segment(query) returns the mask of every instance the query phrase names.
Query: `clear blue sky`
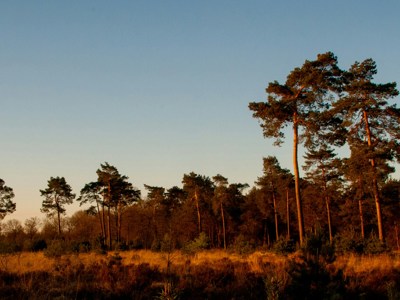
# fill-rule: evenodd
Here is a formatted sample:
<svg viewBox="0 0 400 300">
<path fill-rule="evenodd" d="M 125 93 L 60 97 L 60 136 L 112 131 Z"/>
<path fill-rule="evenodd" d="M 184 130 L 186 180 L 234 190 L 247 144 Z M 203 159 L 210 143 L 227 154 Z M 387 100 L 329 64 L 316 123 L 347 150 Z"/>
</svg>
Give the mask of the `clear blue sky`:
<svg viewBox="0 0 400 300">
<path fill-rule="evenodd" d="M 16 193 L 17 212 L 5 218 L 23 219 L 40 215 L 41 199 L 39 189 L 44 189 L 50 176 L 64 176 L 77 195 L 85 183 L 95 180 L 99 164 L 106 161 L 115 166 L 137 187 L 143 191 L 143 184 L 170 187 L 181 184 L 183 174 L 193 171 L 202 175 L 213 176 L 220 173 L 232 182 L 253 183 L 262 173 L 262 156 L 276 155 L 283 166 L 291 169 L 291 135 L 283 148 L 275 148 L 270 140 L 263 139 L 261 129 L 247 108 L 249 101 L 264 101 L 267 83 L 274 80 L 283 82 L 287 74 L 306 59 L 314 59 L 318 53 L 332 51 L 337 55 L 341 66 L 347 69 L 354 61 L 372 57 L 378 64 L 377 82 L 400 81 L 400 0 L 378 1 L 360 0 L 348 1 L 125 1 L 10 1 L 0 1 L 0 125 L 1 131 L 0 176 Z M 69 216 L 77 207 L 73 206 L 68 211 Z"/>
</svg>

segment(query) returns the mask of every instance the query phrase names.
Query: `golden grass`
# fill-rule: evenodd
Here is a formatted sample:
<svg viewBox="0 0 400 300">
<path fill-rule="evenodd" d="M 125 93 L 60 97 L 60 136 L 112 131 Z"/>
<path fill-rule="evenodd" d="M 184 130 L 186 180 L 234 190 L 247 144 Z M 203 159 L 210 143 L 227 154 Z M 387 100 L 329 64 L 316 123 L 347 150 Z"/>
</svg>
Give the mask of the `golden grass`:
<svg viewBox="0 0 400 300">
<path fill-rule="evenodd" d="M 382 254 L 380 255 L 360 255 L 348 254 L 350 255 L 341 256 L 337 258 L 333 265 L 337 269 L 342 269 L 345 276 L 357 274 L 370 273 L 375 271 L 385 273 L 391 272 L 393 270 L 400 270 L 400 257 L 397 255 Z"/>
<path fill-rule="evenodd" d="M 264 273 L 266 265 L 272 266 L 276 269 L 287 269 L 289 261 L 301 262 L 300 254 L 296 253 L 286 257 L 269 252 L 258 252 L 245 256 L 220 250 L 211 250 L 199 252 L 193 255 L 186 255 L 179 251 L 174 252 L 169 254 L 144 250 L 138 250 L 136 251 L 110 252 L 106 255 L 98 254 L 93 252 L 87 253 L 65 255 L 59 259 L 49 258 L 45 256 L 42 252 L 34 253 L 26 252 L 10 255 L 4 255 L 0 256 L 0 270 L 21 274 L 23 273 L 40 271 L 51 272 L 56 264 L 63 262 L 67 262 L 73 266 L 81 264 L 86 266 L 109 261 L 114 256 L 118 255 L 122 258 L 121 262 L 125 265 L 136 265 L 144 263 L 148 264 L 161 270 L 165 270 L 169 261 L 172 266 L 179 268 L 183 268 L 188 265 L 195 266 L 199 266 L 206 265 L 212 267 L 218 268 L 221 262 L 230 263 L 247 264 L 249 271 L 256 273 Z M 400 256 L 387 254 L 371 256 L 350 254 L 337 258 L 330 268 L 343 270 L 344 276 L 350 276 L 374 271 L 383 272 L 389 272 L 392 270 L 400 270 Z"/>
</svg>

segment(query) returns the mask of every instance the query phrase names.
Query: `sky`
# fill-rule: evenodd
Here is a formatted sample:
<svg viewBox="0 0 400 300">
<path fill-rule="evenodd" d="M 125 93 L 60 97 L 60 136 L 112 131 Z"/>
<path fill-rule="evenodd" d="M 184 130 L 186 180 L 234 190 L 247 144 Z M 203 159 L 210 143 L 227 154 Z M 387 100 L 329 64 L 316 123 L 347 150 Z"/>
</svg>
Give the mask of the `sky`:
<svg viewBox="0 0 400 300">
<path fill-rule="evenodd" d="M 373 58 L 379 67 L 376 82 L 398 82 L 400 78 L 400 0 L 376 1 L 365 0 L 251 1 L 182 1 L 84 1 L 0 1 L 0 176 L 14 191 L 17 210 L 4 219 L 24 220 L 34 216 L 45 217 L 40 211 L 42 200 L 39 190 L 46 188 L 49 177 L 64 176 L 77 195 L 84 184 L 96 180 L 96 171 L 104 161 L 114 166 L 144 193 L 144 184 L 163 187 L 182 186 L 183 175 L 192 172 L 212 177 L 217 174 L 227 177 L 230 183 L 247 183 L 252 186 L 257 177 L 262 175 L 262 157 L 276 155 L 281 165 L 291 170 L 291 135 L 287 134 L 287 142 L 281 147 L 275 147 L 272 140 L 264 139 L 258 122 L 248 108 L 248 102 L 266 100 L 265 87 L 273 80 L 283 82 L 292 69 L 324 52 L 331 51 L 337 56 L 341 67 L 347 69 L 356 61 Z M 67 207 L 68 216 L 80 207 L 75 204 Z"/>
</svg>

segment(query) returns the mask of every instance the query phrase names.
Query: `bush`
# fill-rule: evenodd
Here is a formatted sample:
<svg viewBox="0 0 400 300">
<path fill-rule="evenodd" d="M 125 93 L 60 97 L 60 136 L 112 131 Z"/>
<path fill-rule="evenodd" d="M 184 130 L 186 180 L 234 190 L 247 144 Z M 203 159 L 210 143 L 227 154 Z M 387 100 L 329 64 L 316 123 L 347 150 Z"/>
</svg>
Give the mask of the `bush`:
<svg viewBox="0 0 400 300">
<path fill-rule="evenodd" d="M 9 243 L 1 242 L 0 245 L 0 254 L 9 254 L 18 252 L 22 250 L 21 246 L 15 243 Z"/>
<path fill-rule="evenodd" d="M 248 254 L 254 251 L 254 246 L 251 242 L 247 240 L 243 234 L 239 234 L 236 238 L 231 248 L 234 252 L 241 254 L 241 255 Z"/>
<path fill-rule="evenodd" d="M 66 254 L 66 246 L 64 241 L 60 240 L 53 240 L 50 245 L 45 249 L 44 254 L 46 256 L 52 258 L 56 258 Z"/>
<path fill-rule="evenodd" d="M 160 250 L 163 252 L 170 252 L 174 249 L 171 237 L 169 234 L 165 234 L 163 240 L 161 242 L 160 246 Z"/>
<path fill-rule="evenodd" d="M 184 246 L 182 250 L 187 253 L 194 253 L 201 250 L 207 249 L 209 246 L 209 244 L 210 242 L 208 237 L 203 231 L 198 237 Z"/>
<path fill-rule="evenodd" d="M 331 245 L 329 240 L 324 234 L 321 229 L 319 231 L 307 236 L 301 248 L 304 255 L 308 258 L 313 257 L 318 258 L 322 257 L 324 259 L 328 262 L 332 262 L 335 258 L 335 249 L 333 245 Z"/>
<path fill-rule="evenodd" d="M 363 253 L 364 249 L 364 242 L 358 233 L 356 233 L 354 229 L 349 230 L 351 231 L 345 231 L 335 237 L 335 250 L 341 254 L 350 252 L 359 254 Z"/>
<path fill-rule="evenodd" d="M 25 240 L 23 246 L 23 250 L 28 251 L 34 252 L 41 251 L 47 248 L 47 244 L 45 240 L 41 239 L 37 240 Z"/>
<path fill-rule="evenodd" d="M 366 254 L 380 254 L 385 252 L 388 250 L 386 244 L 380 241 L 378 237 L 374 234 L 370 234 L 372 235 L 365 241 L 364 246 L 363 252 Z"/>
<path fill-rule="evenodd" d="M 362 239 L 360 235 L 353 230 L 340 234 L 335 240 L 335 245 L 336 251 L 343 254 L 351 252 L 358 254 L 380 254 L 388 251 L 386 244 L 380 241 L 378 237 L 373 233 L 366 239 Z"/>
<path fill-rule="evenodd" d="M 274 244 L 272 250 L 276 253 L 285 255 L 294 252 L 296 249 L 296 245 L 294 241 L 295 240 L 289 240 L 285 238 L 279 238 Z"/>
</svg>

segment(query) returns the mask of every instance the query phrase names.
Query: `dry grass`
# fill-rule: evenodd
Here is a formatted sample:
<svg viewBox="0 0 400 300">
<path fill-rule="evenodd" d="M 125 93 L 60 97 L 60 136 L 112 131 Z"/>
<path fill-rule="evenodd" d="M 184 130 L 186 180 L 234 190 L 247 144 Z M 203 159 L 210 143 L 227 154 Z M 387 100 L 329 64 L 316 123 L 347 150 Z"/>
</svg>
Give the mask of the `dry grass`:
<svg viewBox="0 0 400 300">
<path fill-rule="evenodd" d="M 94 298 L 106 295 L 110 298 L 126 297 L 134 292 L 154 298 L 167 283 L 184 293 L 183 299 L 192 299 L 217 298 L 223 295 L 231 298 L 250 299 L 259 299 L 276 295 L 292 295 L 287 299 L 297 299 L 310 295 L 316 299 L 328 298 L 332 296 L 346 294 L 350 298 L 361 294 L 370 295 L 371 299 L 386 297 L 390 293 L 399 296 L 400 280 L 400 255 L 391 254 L 371 256 L 346 255 L 337 258 L 333 264 L 315 266 L 315 261 L 307 261 L 299 252 L 286 256 L 260 251 L 246 256 L 219 250 L 204 251 L 189 255 L 177 251 L 170 254 L 143 250 L 136 251 L 110 252 L 105 255 L 94 253 L 71 254 L 56 258 L 48 258 L 42 253 L 23 253 L 0 256 L 0 276 L 13 284 L 0 285 L 0 293 L 8 292 L 16 298 L 47 299 L 62 296 L 66 299 L 76 299 L 80 295 L 84 298 Z"/>
<path fill-rule="evenodd" d="M 350 255 L 342 256 L 338 257 L 333 264 L 334 268 L 343 270 L 345 276 L 348 276 L 360 274 L 364 274 L 374 272 L 389 273 L 395 270 L 400 270 L 400 256 L 396 255 L 383 254 L 379 255 L 360 255 L 348 254 Z"/>
<path fill-rule="evenodd" d="M 213 267 L 217 262 L 225 260 L 234 263 L 247 263 L 251 271 L 257 273 L 263 272 L 263 265 L 268 264 L 280 265 L 284 266 L 288 258 L 267 252 L 256 252 L 247 256 L 244 256 L 220 250 L 212 250 L 199 252 L 193 255 L 186 255 L 179 251 L 176 251 L 170 254 L 145 250 L 139 250 L 137 251 L 110 252 L 106 255 L 98 254 L 93 252 L 87 253 L 65 255 L 58 259 L 45 257 L 42 252 L 35 253 L 27 252 L 18 253 L 18 254 L 0 256 L 0 270 L 19 274 L 29 272 L 42 271 L 51 272 L 56 262 L 68 260 L 71 265 L 75 265 L 82 264 L 86 266 L 92 265 L 103 261 L 107 261 L 116 255 L 121 256 L 123 265 L 138 265 L 144 263 L 148 264 L 153 267 L 157 267 L 164 271 L 167 267 L 168 261 L 173 265 L 182 267 L 188 264 L 194 266 L 207 265 Z"/>
<path fill-rule="evenodd" d="M 68 261 L 72 266 L 80 264 L 88 266 L 101 262 L 107 261 L 116 255 L 121 256 L 123 265 L 137 265 L 145 263 L 164 271 L 167 267 L 168 261 L 173 265 L 177 267 L 183 267 L 186 265 L 197 266 L 206 265 L 211 267 L 216 266 L 218 262 L 225 261 L 235 264 L 248 264 L 250 272 L 259 273 L 265 272 L 265 265 L 272 265 L 276 268 L 286 269 L 288 262 L 291 261 L 299 262 L 301 259 L 299 255 L 295 253 L 287 257 L 268 252 L 256 252 L 247 256 L 244 256 L 220 250 L 212 250 L 199 252 L 193 255 L 188 256 L 179 251 L 169 254 L 144 250 L 137 251 L 115 252 L 110 252 L 106 255 L 94 253 L 86 253 L 65 255 L 58 259 L 48 258 L 41 252 L 36 253 L 26 252 L 10 255 L 4 255 L 0 256 L 0 270 L 20 274 L 28 272 L 42 271 L 51 272 L 54 267 L 54 264 L 60 261 Z M 373 271 L 382 272 L 390 272 L 393 270 L 400 270 L 400 256 L 386 254 L 370 256 L 349 254 L 337 258 L 330 268 L 343 270 L 345 276 L 368 273 Z"/>
</svg>

